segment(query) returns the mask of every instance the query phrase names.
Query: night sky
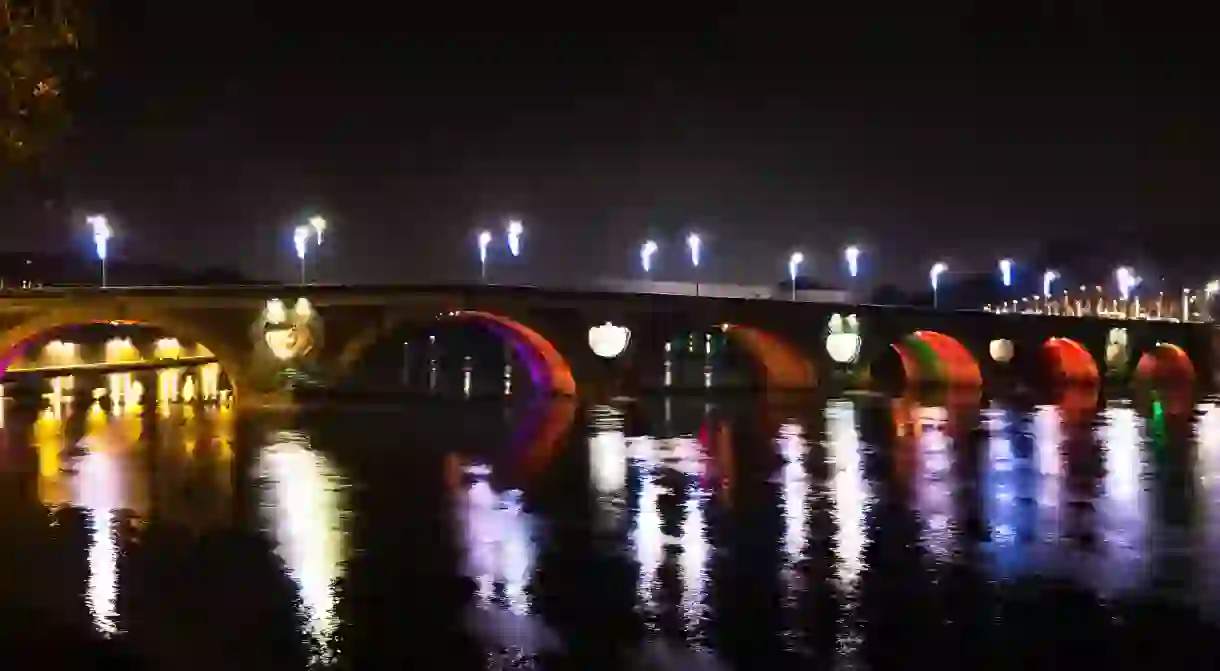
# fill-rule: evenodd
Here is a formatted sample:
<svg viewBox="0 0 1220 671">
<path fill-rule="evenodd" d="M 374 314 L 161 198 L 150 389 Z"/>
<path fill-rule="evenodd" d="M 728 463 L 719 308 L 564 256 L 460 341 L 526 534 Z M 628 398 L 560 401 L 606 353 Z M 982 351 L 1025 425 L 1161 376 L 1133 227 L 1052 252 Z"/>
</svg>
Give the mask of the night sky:
<svg viewBox="0 0 1220 671">
<path fill-rule="evenodd" d="M 292 280 L 291 226 L 316 209 L 332 220 L 319 277 L 348 282 L 452 281 L 477 278 L 474 233 L 485 226 L 499 233 L 510 214 L 526 221 L 526 259 L 507 269 L 502 246 L 494 250 L 492 276 L 501 280 L 548 283 L 637 274 L 637 246 L 648 236 L 661 242 L 660 278 L 688 277 L 681 237 L 696 229 L 708 240 L 705 279 L 748 282 L 780 280 L 792 248 L 806 252 L 814 275 L 835 277 L 841 245 L 859 241 L 866 249 L 869 276 L 908 285 L 923 283 L 931 262 L 943 258 L 956 270 L 988 270 L 1000 254 L 1033 261 L 1056 247 L 1087 251 L 1107 240 L 1107 252 L 1138 260 L 1148 240 L 1171 235 L 1182 258 L 1159 258 L 1174 268 L 1206 270 L 1220 212 L 1216 81 L 1205 17 L 1116 16 L 1097 2 L 897 3 L 874 14 L 765 14 L 747 2 L 640 11 L 618 3 L 536 8 L 510 2 L 488 11 L 476 3 L 427 3 L 454 7 L 449 17 L 415 11 L 416 3 L 101 2 L 94 51 L 86 56 L 93 75 L 80 95 L 77 126 L 48 178 L 53 203 L 31 210 L 32 192 L 5 196 L 7 218 L 4 251 L 73 249 L 88 254 L 87 234 L 65 214 L 99 208 L 114 217 L 116 256 L 194 265 L 231 265 L 262 279 Z"/>
</svg>

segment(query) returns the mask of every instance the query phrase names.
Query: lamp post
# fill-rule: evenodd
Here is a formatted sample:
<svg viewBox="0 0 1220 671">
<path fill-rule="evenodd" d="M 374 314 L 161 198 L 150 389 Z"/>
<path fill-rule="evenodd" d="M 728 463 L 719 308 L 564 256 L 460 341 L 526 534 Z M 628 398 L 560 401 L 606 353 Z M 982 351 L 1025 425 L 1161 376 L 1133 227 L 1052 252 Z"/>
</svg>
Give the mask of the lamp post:
<svg viewBox="0 0 1220 671">
<path fill-rule="evenodd" d="M 796 282 L 798 267 L 804 260 L 804 254 L 798 251 L 793 253 L 790 257 L 788 267 L 791 284 L 791 297 L 792 301 L 796 302 Z"/>
<path fill-rule="evenodd" d="M 508 222 L 507 229 L 507 242 L 510 253 L 514 257 L 519 257 L 521 250 L 521 237 L 524 231 L 523 226 L 520 220 L 513 219 Z"/>
<path fill-rule="evenodd" d="M 321 246 L 323 239 L 323 235 L 327 228 L 327 220 L 321 216 L 316 215 L 311 217 L 308 221 L 309 226 L 312 228 L 316 235 L 316 241 L 319 246 Z"/>
<path fill-rule="evenodd" d="M 1189 320 L 1189 300 L 1190 288 L 1182 288 L 1182 300 L 1181 321 L 1185 322 Z"/>
<path fill-rule="evenodd" d="M 646 275 L 651 272 L 652 262 L 652 258 L 658 250 L 658 246 L 656 242 L 651 240 L 647 240 L 641 245 L 640 254 L 641 267 Z"/>
<path fill-rule="evenodd" d="M 1123 300 L 1129 300 L 1131 290 L 1140 283 L 1141 279 L 1135 275 L 1134 271 L 1129 266 L 1123 266 L 1116 269 L 1115 274 L 1116 281 L 1121 296 Z"/>
<path fill-rule="evenodd" d="M 96 252 L 101 268 L 101 287 L 105 289 L 107 285 L 106 266 L 108 240 L 112 237 L 113 233 L 108 223 L 107 217 L 103 215 L 91 215 L 86 218 L 86 222 L 92 229 Z"/>
<path fill-rule="evenodd" d="M 483 283 L 487 283 L 487 269 L 488 247 L 492 240 L 492 234 L 488 231 L 484 230 L 479 233 L 477 238 L 478 250 L 479 254 L 481 279 Z"/>
<path fill-rule="evenodd" d="M 294 231 L 294 243 L 296 254 L 299 260 L 299 270 L 300 278 L 299 283 L 303 286 L 306 282 L 306 260 L 307 244 L 311 228 L 308 226 L 303 225 L 297 227 Z"/>
<path fill-rule="evenodd" d="M 1013 263 L 1011 259 L 1004 258 L 1000 260 L 998 265 L 1001 277 L 1002 285 L 1006 288 L 1011 287 L 1012 281 L 1012 271 Z"/>
<path fill-rule="evenodd" d="M 1050 313 L 1049 306 L 1049 298 L 1050 300 L 1052 286 L 1054 281 L 1059 278 L 1059 274 L 1056 271 L 1047 269 L 1043 275 L 1043 293 L 1045 310 L 1048 315 Z"/>
<path fill-rule="evenodd" d="M 930 281 L 933 294 L 933 305 L 934 309 L 938 309 L 938 296 L 939 278 L 943 273 L 947 271 L 948 267 L 944 262 L 937 262 L 931 267 L 930 274 Z"/>
<path fill-rule="evenodd" d="M 854 245 L 850 245 L 844 249 L 844 255 L 849 277 L 850 289 L 854 292 L 857 277 L 859 272 L 859 260 L 861 253 L 860 247 Z"/>
<path fill-rule="evenodd" d="M 687 236 L 686 242 L 690 252 L 690 256 L 695 278 L 695 295 L 700 296 L 700 286 L 698 269 L 700 261 L 700 255 L 702 243 L 699 234 L 692 233 Z"/>
<path fill-rule="evenodd" d="M 1202 309 L 1205 321 L 1211 321 L 1211 298 L 1218 292 L 1220 292 L 1220 280 L 1212 280 L 1207 283 L 1204 290 L 1205 297 Z"/>
</svg>

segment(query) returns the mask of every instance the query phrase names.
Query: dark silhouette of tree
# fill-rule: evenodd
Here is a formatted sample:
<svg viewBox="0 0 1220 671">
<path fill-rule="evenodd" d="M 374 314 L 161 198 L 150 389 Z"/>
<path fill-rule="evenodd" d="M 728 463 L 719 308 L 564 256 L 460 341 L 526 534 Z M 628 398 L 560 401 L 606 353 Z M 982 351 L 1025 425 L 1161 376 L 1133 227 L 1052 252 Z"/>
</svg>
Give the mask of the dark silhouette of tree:
<svg viewBox="0 0 1220 671">
<path fill-rule="evenodd" d="M 65 130 L 68 120 L 65 92 L 69 78 L 69 56 L 79 48 L 80 17 L 78 0 L 0 0 L 0 130 L 0 149 L 6 162 L 23 160 L 40 154 Z"/>
</svg>

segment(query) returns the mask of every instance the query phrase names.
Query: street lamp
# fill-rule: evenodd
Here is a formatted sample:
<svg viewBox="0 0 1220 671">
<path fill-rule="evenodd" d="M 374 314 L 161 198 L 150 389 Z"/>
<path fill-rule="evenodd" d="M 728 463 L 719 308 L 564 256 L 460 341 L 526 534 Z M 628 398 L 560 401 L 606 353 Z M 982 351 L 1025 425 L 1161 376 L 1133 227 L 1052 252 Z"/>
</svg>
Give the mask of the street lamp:
<svg viewBox="0 0 1220 671">
<path fill-rule="evenodd" d="M 520 239 L 523 233 L 523 226 L 520 220 L 513 219 L 509 221 L 507 228 L 507 242 L 510 252 L 513 257 L 519 257 L 521 249 L 520 244 Z"/>
<path fill-rule="evenodd" d="M 1119 291 L 1123 300 L 1129 300 L 1131 290 L 1141 282 L 1141 278 L 1137 277 L 1132 269 L 1127 266 L 1123 266 L 1116 269 L 1115 276 Z"/>
<path fill-rule="evenodd" d="M 307 248 L 307 244 L 311 229 L 309 226 L 301 225 L 294 230 L 294 242 L 296 253 L 299 259 L 300 279 L 300 284 L 304 285 L 306 278 L 306 267 L 305 263 Z"/>
<path fill-rule="evenodd" d="M 858 276 L 859 268 L 858 264 L 861 253 L 859 247 L 852 245 L 845 248 L 844 252 L 844 256 L 847 266 L 849 276 L 854 280 Z"/>
<path fill-rule="evenodd" d="M 649 240 L 641 245 L 640 254 L 641 265 L 645 274 L 650 273 L 652 264 L 651 260 L 658 250 L 658 246 L 655 241 Z"/>
<path fill-rule="evenodd" d="M 1004 258 L 999 261 L 999 267 L 1002 283 L 1004 287 L 1011 287 L 1012 283 L 1012 271 L 1013 263 L 1011 259 Z"/>
<path fill-rule="evenodd" d="M 1182 288 L 1182 302 L 1181 321 L 1185 322 L 1189 320 L 1189 295 L 1191 290 L 1188 288 Z"/>
<path fill-rule="evenodd" d="M 96 251 L 101 267 L 101 285 L 104 289 L 107 285 L 106 276 L 107 242 L 114 235 L 108 223 L 107 218 L 103 215 L 91 215 L 86 218 L 86 223 L 92 228 Z"/>
<path fill-rule="evenodd" d="M 690 256 L 695 275 L 695 295 L 699 297 L 700 291 L 698 269 L 700 261 L 700 254 L 702 242 L 700 237 L 697 233 L 692 233 L 687 236 L 686 242 L 690 252 Z"/>
<path fill-rule="evenodd" d="M 327 220 L 321 216 L 316 215 L 311 217 L 308 221 L 309 226 L 313 229 L 316 235 L 316 240 L 318 245 L 321 246 L 323 239 L 323 235 L 327 227 Z"/>
<path fill-rule="evenodd" d="M 492 234 L 485 230 L 480 232 L 477 238 L 481 271 L 481 279 L 485 284 L 487 281 L 487 249 L 492 240 Z"/>
<path fill-rule="evenodd" d="M 1049 298 L 1050 300 L 1052 286 L 1054 281 L 1059 278 L 1059 274 L 1056 271 L 1047 269 L 1043 275 L 1043 295 L 1046 312 L 1049 314 Z"/>
<path fill-rule="evenodd" d="M 938 296 L 939 276 L 948 270 L 948 266 L 942 262 L 937 262 L 931 267 L 930 274 L 930 279 L 933 295 L 934 309 L 938 307 Z"/>
<path fill-rule="evenodd" d="M 796 301 L 796 285 L 797 271 L 799 266 L 804 260 L 804 255 L 800 252 L 794 252 L 790 257 L 788 267 L 791 284 L 791 296 L 793 301 Z"/>
</svg>

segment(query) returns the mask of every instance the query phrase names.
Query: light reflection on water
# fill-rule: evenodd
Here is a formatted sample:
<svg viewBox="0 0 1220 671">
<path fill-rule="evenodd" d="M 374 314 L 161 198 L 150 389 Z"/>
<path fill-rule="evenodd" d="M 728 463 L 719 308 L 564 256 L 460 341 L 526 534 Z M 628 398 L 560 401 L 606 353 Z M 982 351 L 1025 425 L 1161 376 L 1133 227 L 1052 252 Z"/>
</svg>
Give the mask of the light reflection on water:
<svg viewBox="0 0 1220 671">
<path fill-rule="evenodd" d="M 763 627 L 789 651 L 831 640 L 842 666 L 859 667 L 871 642 L 866 614 L 869 584 L 888 573 L 924 576 L 967 562 L 989 582 L 1036 576 L 1063 576 L 1109 598 L 1151 590 L 1161 551 L 1190 551 L 1197 567 L 1191 598 L 1213 613 L 1220 598 L 1220 521 L 1220 406 L 1209 400 L 1199 405 L 1185 444 L 1174 442 L 1172 420 L 1157 419 L 1146 403 L 1110 399 L 1092 411 L 1087 400 L 1022 407 L 994 400 L 972 408 L 857 398 L 765 412 L 757 405 L 692 401 L 588 408 L 577 438 L 556 450 L 546 473 L 522 476 L 521 455 L 480 440 L 460 450 L 423 440 L 399 444 L 359 432 L 360 441 L 344 444 L 364 415 L 343 417 L 340 432 L 321 433 L 306 415 L 236 443 L 231 412 L 179 405 L 148 418 L 135 403 L 115 416 L 97 407 L 80 416 L 44 410 L 28 427 L 32 483 L 42 505 L 82 509 L 92 523 L 81 555 L 90 568 L 81 598 L 97 630 L 119 636 L 124 615 L 121 520 L 178 508 L 171 517 L 190 528 L 247 523 L 232 515 L 202 515 L 198 491 L 179 504 L 164 492 L 202 489 L 233 499 L 233 469 L 244 468 L 255 477 L 256 525 L 270 541 L 305 608 L 304 633 L 322 642 L 336 634 L 348 612 L 334 586 L 344 578 L 393 583 L 397 576 L 347 574 L 347 562 L 370 545 L 351 530 L 367 517 L 400 519 L 434 512 L 424 507 L 385 512 L 357 502 L 352 493 L 370 479 L 343 464 L 355 453 L 374 471 L 442 472 L 421 456 L 443 454 L 453 472 L 441 514 L 453 531 L 454 573 L 470 578 L 471 627 L 495 631 L 495 644 L 524 654 L 566 650 L 573 623 L 542 579 L 548 561 L 559 561 L 566 582 L 593 590 L 614 583 L 594 567 L 623 560 L 629 578 L 619 586 L 641 633 L 628 653 L 668 668 L 685 668 L 742 653 L 725 645 L 723 628 Z M 1172 499 L 1163 450 L 1195 449 L 1186 463 L 1198 513 L 1184 522 L 1164 512 Z M 891 572 L 898 559 L 873 550 L 902 523 L 885 510 L 895 501 L 917 522 L 908 538 L 920 551 L 918 572 Z M 780 617 L 732 615 L 744 575 L 751 594 L 775 593 Z M 741 553 L 746 535 L 773 543 L 776 560 L 765 580 Z M 178 478 L 168 466 L 150 475 L 147 463 L 188 463 L 205 458 L 216 471 L 201 479 Z M 806 614 L 830 603 L 836 608 L 819 633 Z M 751 515 L 762 504 L 775 513 L 775 529 L 763 529 L 767 516 Z M 585 526 L 586 539 L 572 548 L 572 519 Z M 555 499 L 556 482 L 583 484 Z M 588 496 L 588 517 L 582 515 L 574 490 Z M 14 450 L 23 441 L 10 433 L 3 449 Z M 402 605 L 405 613 L 425 612 L 422 603 Z M 403 531 L 390 525 L 369 533 L 392 535 Z M 5 432 L 17 428 L 8 411 Z M 609 607 L 595 601 L 580 608 Z"/>
</svg>

